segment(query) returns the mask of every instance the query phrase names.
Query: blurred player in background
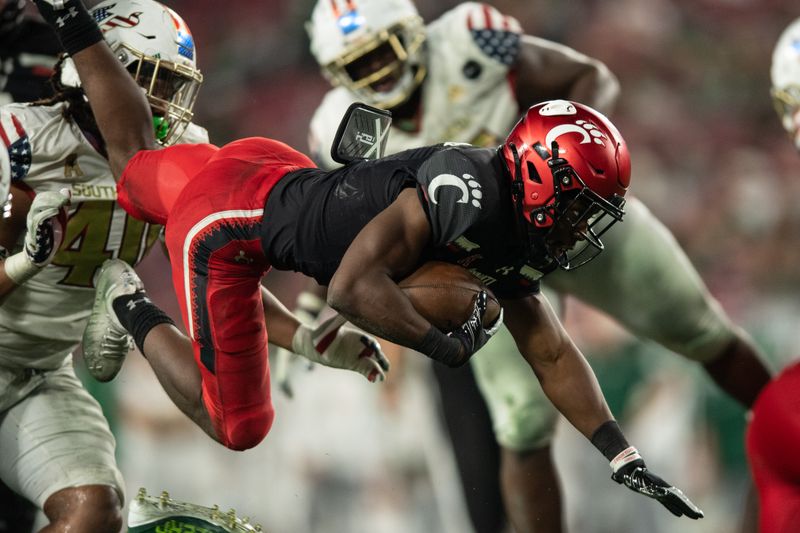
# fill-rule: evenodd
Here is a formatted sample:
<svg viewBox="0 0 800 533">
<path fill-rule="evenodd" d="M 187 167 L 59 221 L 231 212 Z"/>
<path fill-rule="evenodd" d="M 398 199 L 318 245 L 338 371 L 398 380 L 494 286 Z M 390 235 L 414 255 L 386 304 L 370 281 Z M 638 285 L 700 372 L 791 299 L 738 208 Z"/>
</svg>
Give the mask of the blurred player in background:
<svg viewBox="0 0 800 533">
<path fill-rule="evenodd" d="M 26 0 L 0 0 L 0 105 L 13 102 L 29 102 L 52 94 L 52 89 L 48 83 L 61 48 L 57 38 L 48 25 L 41 21 L 24 16 Z"/>
<path fill-rule="evenodd" d="M 782 371 L 762 392 L 753 406 L 752 418 L 747 432 L 747 449 L 751 467 L 759 496 L 759 532 L 764 533 L 785 533 L 800 531 L 800 462 L 797 458 L 800 447 L 800 363 L 795 363 Z M 774 105 L 784 127 L 796 148 L 800 151 L 800 19 L 796 19 L 782 33 L 773 52 L 771 68 L 772 96 Z"/>
<path fill-rule="evenodd" d="M 356 100 L 391 110 L 394 120 L 387 151 L 394 152 L 438 142 L 453 141 L 488 146 L 497 146 L 522 110 L 541 100 L 561 97 L 583 102 L 607 113 L 618 97 L 618 81 L 602 63 L 564 46 L 524 34 L 516 20 L 483 3 L 463 3 L 425 27 L 410 0 L 318 0 L 308 24 L 312 51 L 327 79 L 337 86 L 326 95 L 312 120 L 310 133 L 312 156 L 323 169 L 336 166 L 328 151 L 344 108 Z M 770 377 L 750 337 L 726 316 L 668 230 L 634 197 L 628 203 L 625 223 L 614 227 L 604 241 L 607 250 L 595 261 L 575 272 L 558 271 L 547 277 L 545 285 L 577 298 L 607 313 L 638 337 L 651 339 L 688 358 L 700 362 L 715 382 L 747 408 Z M 471 360 L 477 381 L 489 408 L 502 458 L 500 473 L 505 505 L 517 531 L 562 531 L 560 493 L 549 447 L 557 415 L 536 382 L 528 380 L 512 338 L 502 330 L 481 355 Z M 478 447 L 454 445 L 473 519 L 478 532 L 499 530 L 499 515 L 489 505 L 494 484 L 483 491 L 478 485 L 488 477 L 479 471 L 492 454 Z M 457 444 L 475 436 L 480 417 L 464 417 L 465 399 L 470 397 L 470 375 L 458 379 L 436 370 L 452 440 Z M 314 303 L 313 295 L 302 294 L 299 303 Z"/>
<path fill-rule="evenodd" d="M 53 90 L 48 82 L 61 49 L 58 39 L 46 23 L 24 16 L 26 0 L 0 0 L 0 105 L 15 102 L 29 102 L 51 95 Z M 36 507 L 14 493 L 4 484 L 0 482 L 0 532 L 31 531 L 35 517 Z M 10 163 L 4 150 L 0 146 L 0 178 L 5 181 L 0 187 L 0 204 L 5 204 L 10 183 Z"/>
<path fill-rule="evenodd" d="M 3 153 L 9 158 L 12 182 L 9 216 L 0 220 L 0 245 L 9 251 L 21 250 L 7 258 L 0 267 L 0 367 L 2 419 L 0 423 L 0 476 L 12 489 L 43 509 L 54 531 L 114 531 L 120 529 L 124 487 L 114 456 L 115 442 L 97 402 L 83 388 L 73 372 L 71 354 L 80 340 L 93 303 L 95 274 L 104 260 L 115 256 L 136 265 L 157 241 L 161 227 L 131 219 L 115 202 L 116 195 L 103 141 L 70 60 L 59 62 L 53 81 L 55 92 L 51 99 L 30 105 L 11 104 L 0 108 L 0 133 Z M 191 123 L 193 102 L 202 77 L 197 69 L 191 37 L 176 15 L 152 0 L 106 2 L 98 7 L 97 15 L 124 64 L 146 91 L 157 116 L 161 141 L 207 142 L 207 132 Z M 52 219 L 70 195 L 72 200 L 66 216 L 56 227 L 63 227 L 63 240 L 55 238 Z M 117 347 L 128 349 L 127 339 L 118 339 Z M 143 27 L 153 39 L 145 38 L 136 31 Z M 153 71 L 157 56 L 161 61 L 158 74 Z"/>
<path fill-rule="evenodd" d="M 166 222 L 166 243 L 172 260 L 173 282 L 190 337 L 183 336 L 151 301 L 130 269 L 104 268 L 99 277 L 115 282 L 97 300 L 92 316 L 110 327 L 83 337 L 86 351 L 99 351 L 107 336 L 130 331 L 175 403 L 211 437 L 232 449 L 246 449 L 263 440 L 275 418 L 270 399 L 265 327 L 258 281 L 272 266 L 304 272 L 331 288 L 328 297 L 333 308 L 366 330 L 415 349 L 449 366 L 460 366 L 485 344 L 501 323 L 502 315 L 491 324 L 482 324 L 487 294 L 477 296 L 470 319 L 450 333 L 439 331 L 417 312 L 395 282 L 431 258 L 457 263 L 469 257 L 479 274 L 497 273 L 491 288 L 501 299 L 509 329 L 552 402 L 609 460 L 614 480 L 663 504 L 673 515 L 699 519 L 703 514 L 678 490 L 648 470 L 636 449 L 629 445 L 611 415 L 589 365 L 565 333 L 546 300 L 539 298 L 538 279 L 557 268 L 574 269 L 593 259 L 604 249 L 600 237 L 623 216 L 624 194 L 629 184 L 630 160 L 622 137 L 604 116 L 583 105 L 558 99 L 530 108 L 498 149 L 445 144 L 416 149 L 377 161 L 357 162 L 333 173 L 316 169 L 307 157 L 272 139 L 246 138 L 219 148 L 212 145 L 175 146 L 155 151 L 149 108 L 104 41 L 94 21 L 77 0 L 52 3 L 38 0 L 37 5 L 75 62 L 107 145 L 111 166 L 119 177 L 119 200 L 131 212 L 155 222 Z"/>
</svg>

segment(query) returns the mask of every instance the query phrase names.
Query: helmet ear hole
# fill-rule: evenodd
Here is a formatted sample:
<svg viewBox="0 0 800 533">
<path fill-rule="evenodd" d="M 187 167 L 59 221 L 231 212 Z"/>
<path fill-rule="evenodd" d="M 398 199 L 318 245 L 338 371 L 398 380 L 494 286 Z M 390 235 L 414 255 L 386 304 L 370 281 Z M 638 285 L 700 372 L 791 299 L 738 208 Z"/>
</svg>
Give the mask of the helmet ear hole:
<svg viewBox="0 0 800 533">
<path fill-rule="evenodd" d="M 527 175 L 530 180 L 536 183 L 541 184 L 543 183 L 541 178 L 535 166 L 531 161 L 526 161 L 527 171 Z"/>
</svg>

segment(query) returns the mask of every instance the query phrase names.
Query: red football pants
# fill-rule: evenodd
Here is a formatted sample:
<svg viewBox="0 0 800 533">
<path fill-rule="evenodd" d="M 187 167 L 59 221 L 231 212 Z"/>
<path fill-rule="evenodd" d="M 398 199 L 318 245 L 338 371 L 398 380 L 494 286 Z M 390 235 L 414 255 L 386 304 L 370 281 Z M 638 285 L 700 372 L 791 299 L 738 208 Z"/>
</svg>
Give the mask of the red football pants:
<svg viewBox="0 0 800 533">
<path fill-rule="evenodd" d="M 287 173 L 298 168 L 315 166 L 308 158 L 280 142 L 261 138 L 253 138 L 234 142 L 215 151 L 205 147 L 168 149 L 146 153 L 132 160 L 118 189 L 122 206 L 134 206 L 137 212 L 166 217 L 166 243 L 171 263 L 173 284 L 187 331 L 192 341 L 195 360 L 201 372 L 203 401 L 219 438 L 226 447 L 241 450 L 253 447 L 268 433 L 274 418 L 270 387 L 266 328 L 259 281 L 270 267 L 261 247 L 260 233 L 266 200 L 274 184 Z M 205 162 L 177 195 L 171 186 L 161 186 L 162 176 L 168 179 L 171 172 L 161 172 L 166 168 L 185 167 L 205 156 Z M 182 162 L 188 156 L 192 161 Z"/>
<path fill-rule="evenodd" d="M 785 370 L 764 388 L 754 405 L 752 420 L 747 430 L 746 443 L 752 472 L 759 496 L 760 508 L 759 533 L 800 533 L 800 362 Z"/>
</svg>

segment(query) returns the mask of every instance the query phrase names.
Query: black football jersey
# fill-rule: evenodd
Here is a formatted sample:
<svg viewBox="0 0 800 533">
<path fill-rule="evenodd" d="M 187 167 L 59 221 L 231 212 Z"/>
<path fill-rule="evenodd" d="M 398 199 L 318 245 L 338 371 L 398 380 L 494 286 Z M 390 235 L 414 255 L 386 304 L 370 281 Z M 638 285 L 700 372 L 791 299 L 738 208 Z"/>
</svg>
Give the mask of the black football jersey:
<svg viewBox="0 0 800 533">
<path fill-rule="evenodd" d="M 354 163 L 332 171 L 305 169 L 288 174 L 273 189 L 265 207 L 261 244 L 274 267 L 306 273 L 325 286 L 329 283 L 349 245 L 365 225 L 394 201 L 403 189 L 414 187 L 417 192 L 431 226 L 431 240 L 422 260 L 440 260 L 462 265 L 473 273 L 500 298 L 520 297 L 539 292 L 539 279 L 544 273 L 527 264 L 528 255 L 518 235 L 506 174 L 496 150 L 445 144 L 409 150 L 375 161 Z"/>
</svg>

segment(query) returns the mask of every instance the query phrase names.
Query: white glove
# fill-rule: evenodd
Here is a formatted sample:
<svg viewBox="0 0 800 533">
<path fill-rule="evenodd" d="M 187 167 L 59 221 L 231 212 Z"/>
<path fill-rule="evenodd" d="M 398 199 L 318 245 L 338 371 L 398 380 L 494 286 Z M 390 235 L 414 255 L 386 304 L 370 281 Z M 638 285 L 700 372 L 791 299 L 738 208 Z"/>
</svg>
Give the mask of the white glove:
<svg viewBox="0 0 800 533">
<path fill-rule="evenodd" d="M 389 370 L 389 362 L 383 353 L 378 342 L 372 337 L 358 330 L 342 326 L 347 322 L 345 318 L 338 314 L 314 328 L 304 325 L 299 326 L 293 338 L 292 345 L 293 351 L 312 361 L 331 367 L 351 370 L 359 373 L 366 377 L 370 382 L 381 381 L 385 380 L 385 372 Z"/>
<path fill-rule="evenodd" d="M 37 194 L 32 203 L 27 216 L 27 231 L 24 241 L 22 251 L 9 257 L 5 262 L 5 271 L 7 276 L 18 285 L 23 283 L 35 275 L 45 266 L 50 263 L 58 248 L 62 237 L 60 227 L 53 223 L 62 208 L 69 205 L 71 197 L 70 189 L 62 189 L 58 192 L 50 191 Z"/>
</svg>

